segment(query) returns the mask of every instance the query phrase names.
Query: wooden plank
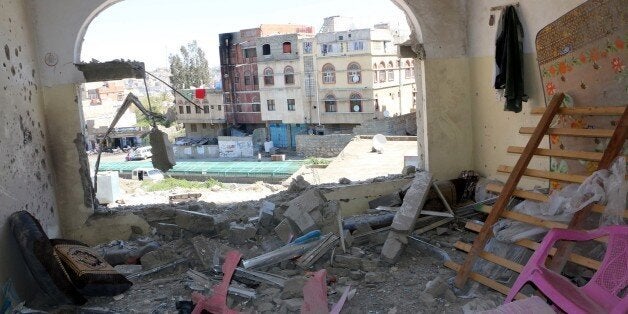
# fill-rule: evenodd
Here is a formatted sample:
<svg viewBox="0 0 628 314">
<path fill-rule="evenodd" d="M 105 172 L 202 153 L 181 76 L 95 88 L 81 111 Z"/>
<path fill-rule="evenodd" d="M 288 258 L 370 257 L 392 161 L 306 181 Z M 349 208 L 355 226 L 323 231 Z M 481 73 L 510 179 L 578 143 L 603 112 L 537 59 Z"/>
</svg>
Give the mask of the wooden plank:
<svg viewBox="0 0 628 314">
<path fill-rule="evenodd" d="M 602 158 L 598 165 L 598 170 L 603 169 L 609 169 L 614 159 L 622 152 L 625 141 L 628 134 L 628 107 L 624 107 L 624 112 L 605 150 Z M 558 243 L 558 251 L 548 267 L 556 272 L 561 273 L 572 251 L 574 246 L 573 242 L 562 241 Z M 589 216 L 593 206 L 588 206 L 574 214 L 568 226 L 571 229 L 581 229 L 585 221 Z"/>
<path fill-rule="evenodd" d="M 422 210 L 421 213 L 421 215 L 429 216 L 433 216 L 446 217 L 453 218 L 454 216 L 453 214 L 446 212 L 432 211 Z"/>
<path fill-rule="evenodd" d="M 536 217 L 529 215 L 524 214 L 517 212 L 506 210 L 502 210 L 501 217 L 515 220 L 533 225 L 550 229 L 553 228 L 567 228 L 567 224 L 553 221 L 546 220 Z M 481 212 L 489 214 L 493 212 L 493 207 L 486 205 L 484 205 L 477 209 Z"/>
<path fill-rule="evenodd" d="M 557 157 L 569 159 L 573 159 L 593 161 L 600 161 L 602 157 L 602 153 L 595 152 L 579 151 L 575 151 L 555 149 L 549 149 L 537 148 L 534 153 L 534 155 L 540 156 Z M 508 153 L 512 153 L 521 154 L 525 147 L 514 146 L 510 146 L 506 149 Z"/>
<path fill-rule="evenodd" d="M 596 270 L 601 266 L 601 262 L 576 254 L 571 253 L 568 260 L 574 263 L 591 269 Z M 530 249 L 534 251 L 541 245 L 534 241 L 527 239 L 522 239 L 515 242 L 514 244 Z M 466 228 L 472 231 L 478 232 L 481 230 L 482 226 L 479 224 L 470 221 L 465 224 Z M 552 256 L 557 252 L 556 248 L 551 248 L 548 255 Z"/>
<path fill-rule="evenodd" d="M 420 234 L 428 231 L 433 229 L 450 222 L 454 219 L 452 218 L 444 218 L 426 226 L 416 230 L 414 233 L 416 234 Z"/>
<path fill-rule="evenodd" d="M 523 265 L 514 262 L 486 251 L 483 251 L 478 255 L 482 258 L 486 260 L 514 271 L 520 273 L 521 273 L 523 269 Z M 472 246 L 473 245 L 465 243 L 458 241 L 454 245 L 454 247 L 465 252 L 469 252 Z"/>
<path fill-rule="evenodd" d="M 489 278 L 474 272 L 469 272 L 469 278 L 475 281 L 501 293 L 505 295 L 509 293 L 510 288 L 493 280 Z M 452 261 L 446 261 L 443 265 L 449 268 L 460 273 L 462 269 L 462 266 Z M 514 298 L 518 300 L 527 298 L 527 296 L 519 292 Z"/>
<path fill-rule="evenodd" d="M 613 130 L 609 129 L 583 129 L 561 128 L 550 128 L 545 132 L 549 135 L 557 135 L 578 137 L 599 138 L 610 138 L 613 134 Z M 535 129 L 534 127 L 521 127 L 519 133 L 522 134 L 533 134 Z"/>
<path fill-rule="evenodd" d="M 535 201 L 544 202 L 549 201 L 549 197 L 544 194 L 536 192 L 521 190 L 518 189 L 513 192 L 513 196 Z M 498 184 L 487 184 L 487 190 L 496 193 L 500 193 L 502 189 L 502 186 Z M 605 205 L 595 204 L 591 207 L 591 211 L 602 214 L 605 210 Z M 624 218 L 628 219 L 628 209 L 625 209 L 623 213 Z"/>
<path fill-rule="evenodd" d="M 532 169 L 527 169 L 523 172 L 525 176 L 554 180 L 581 184 L 588 176 L 581 175 L 562 173 Z M 507 173 L 512 173 L 513 167 L 508 166 L 504 165 L 500 165 L 497 170 L 498 172 Z"/>
<path fill-rule="evenodd" d="M 624 106 L 609 106 L 607 107 L 589 107 L 567 108 L 560 108 L 557 114 L 562 115 L 585 115 L 608 116 L 621 116 L 624 111 Z M 545 107 L 533 107 L 530 113 L 536 115 L 545 113 Z"/>
<path fill-rule="evenodd" d="M 494 206 L 494 210 L 488 216 L 482 230 L 475 239 L 472 248 L 467 256 L 456 277 L 455 283 L 458 288 L 463 288 L 471 272 L 472 267 L 478 254 L 485 249 L 484 247 L 492 234 L 491 227 L 500 217 L 502 212 L 506 207 L 515 189 L 530 161 L 533 156 L 533 153 L 540 143 L 548 129 L 565 96 L 562 92 L 554 96 L 550 102 L 538 125 L 531 136 L 524 150 L 507 180 L 504 186 L 503 191 L 499 196 Z"/>
</svg>

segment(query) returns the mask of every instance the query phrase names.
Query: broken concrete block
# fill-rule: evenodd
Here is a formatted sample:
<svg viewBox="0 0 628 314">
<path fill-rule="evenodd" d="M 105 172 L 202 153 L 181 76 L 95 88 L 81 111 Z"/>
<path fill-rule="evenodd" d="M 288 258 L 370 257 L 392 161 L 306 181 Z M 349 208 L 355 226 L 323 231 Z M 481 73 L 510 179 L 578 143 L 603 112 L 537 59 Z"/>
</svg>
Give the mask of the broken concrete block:
<svg viewBox="0 0 628 314">
<path fill-rule="evenodd" d="M 339 179 L 339 184 L 347 185 L 352 183 L 353 182 L 349 179 L 345 177 L 343 177 Z"/>
<path fill-rule="evenodd" d="M 263 201 L 261 206 L 260 209 L 258 217 L 259 217 L 259 225 L 265 228 L 270 228 L 272 225 L 274 218 L 274 216 L 275 204 L 271 202 L 265 201 Z"/>
<path fill-rule="evenodd" d="M 292 239 L 295 235 L 295 233 L 289 220 L 287 219 L 283 219 L 274 229 L 275 232 L 280 239 L 285 243 L 286 243 Z"/>
<path fill-rule="evenodd" d="M 247 241 L 255 236 L 257 232 L 257 228 L 253 224 L 247 223 L 247 224 L 231 222 L 229 229 L 229 242 L 235 245 L 240 245 L 246 243 Z"/>
<path fill-rule="evenodd" d="M 149 252 L 145 254 L 140 258 L 140 262 L 144 270 L 149 270 L 159 266 L 167 264 L 172 262 L 180 258 L 178 254 L 171 249 L 162 247 L 162 248 Z"/>
<path fill-rule="evenodd" d="M 184 231 L 182 228 L 175 224 L 162 223 L 158 223 L 155 225 L 156 233 L 156 234 L 163 237 L 168 240 L 176 239 L 181 238 Z"/>
<path fill-rule="evenodd" d="M 362 268 L 363 262 L 362 258 L 356 257 L 357 256 L 346 255 L 342 255 L 338 254 L 340 255 L 335 255 L 334 260 L 334 266 L 337 267 L 342 267 L 347 268 L 353 270 L 358 270 Z"/>
<path fill-rule="evenodd" d="M 432 180 L 432 175 L 428 172 L 422 172 L 416 175 L 409 189 L 406 193 L 401 206 L 397 212 L 391 226 L 393 230 L 404 231 L 409 233 L 413 231 L 414 226 L 429 192 Z"/>
<path fill-rule="evenodd" d="M 381 196 L 371 201 L 369 201 L 369 208 L 376 208 L 380 206 L 390 207 L 394 207 L 398 206 L 402 204 L 402 200 L 399 194 L 399 192 L 397 192 L 390 194 Z"/>
<path fill-rule="evenodd" d="M 289 299 L 303 297 L 303 287 L 306 281 L 304 277 L 296 276 L 298 277 L 293 277 L 285 281 L 285 285 L 280 296 L 282 300 Z"/>
<path fill-rule="evenodd" d="M 182 210 L 176 210 L 175 223 L 180 227 L 194 233 L 208 233 L 212 234 L 216 232 L 214 225 L 214 217 L 210 215 L 202 213 Z"/>
<path fill-rule="evenodd" d="M 416 167 L 411 165 L 404 166 L 401 173 L 403 175 L 407 175 L 414 174 L 416 171 Z"/>
<path fill-rule="evenodd" d="M 394 231 L 390 231 L 382 249 L 381 256 L 383 261 L 390 263 L 396 263 L 400 257 L 407 242 L 407 235 L 398 233 Z"/>
<path fill-rule="evenodd" d="M 296 178 L 292 179 L 288 189 L 289 192 L 297 192 L 302 191 L 310 187 L 310 183 L 304 180 L 304 179 L 302 175 L 298 175 Z"/>
<path fill-rule="evenodd" d="M 300 310 L 303 302 L 303 298 L 293 298 L 291 299 L 287 299 L 282 301 L 282 306 L 286 308 L 287 311 L 292 312 L 296 312 Z"/>
<path fill-rule="evenodd" d="M 300 230 L 303 233 L 317 229 L 315 221 L 310 215 L 311 212 L 325 205 L 325 200 L 319 190 L 315 189 L 311 189 L 298 197 L 288 202 L 289 206 L 284 215 L 284 216 L 292 221 Z"/>
</svg>

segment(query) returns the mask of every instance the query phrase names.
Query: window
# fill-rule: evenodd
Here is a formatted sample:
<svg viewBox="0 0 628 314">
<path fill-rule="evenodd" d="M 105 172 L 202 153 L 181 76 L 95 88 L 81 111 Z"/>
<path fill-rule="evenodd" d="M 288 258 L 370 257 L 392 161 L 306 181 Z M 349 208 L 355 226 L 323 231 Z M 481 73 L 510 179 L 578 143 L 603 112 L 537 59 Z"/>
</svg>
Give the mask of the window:
<svg viewBox="0 0 628 314">
<path fill-rule="evenodd" d="M 186 112 L 187 114 L 191 114 L 191 109 L 190 105 L 187 105 L 186 108 Z"/>
<path fill-rule="evenodd" d="M 222 105 L 218 105 L 217 107 L 219 108 L 217 108 L 219 112 L 220 111 L 222 110 Z"/>
<path fill-rule="evenodd" d="M 373 64 L 373 82 L 376 83 L 378 82 L 378 75 L 377 68 L 377 64 Z"/>
<path fill-rule="evenodd" d="M 306 54 L 311 54 L 312 52 L 312 42 L 303 42 L 303 53 Z"/>
<path fill-rule="evenodd" d="M 406 67 L 404 71 L 405 73 L 405 78 L 408 79 L 412 78 L 412 66 L 409 60 L 405 62 Z"/>
<path fill-rule="evenodd" d="M 364 42 L 362 41 L 357 41 L 353 42 L 353 50 L 356 51 L 360 51 L 364 50 Z"/>
<path fill-rule="evenodd" d="M 252 85 L 251 76 L 250 72 L 249 71 L 245 71 L 244 74 L 244 84 L 247 85 Z"/>
<path fill-rule="evenodd" d="M 272 99 L 268 99 L 267 102 L 267 110 L 270 111 L 275 111 L 275 101 Z"/>
<path fill-rule="evenodd" d="M 295 99 L 287 99 L 287 105 L 288 111 L 295 111 Z"/>
<path fill-rule="evenodd" d="M 255 85 L 259 85 L 258 78 L 257 74 L 254 74 L 252 78 L 254 86 Z"/>
<path fill-rule="evenodd" d="M 240 83 L 240 79 L 239 74 L 237 71 L 235 74 L 234 80 L 235 84 L 236 84 Z"/>
<path fill-rule="evenodd" d="M 386 80 L 386 75 L 385 64 L 382 60 L 378 66 L 378 74 L 379 82 L 385 82 Z"/>
<path fill-rule="evenodd" d="M 205 114 L 208 114 L 209 112 L 209 107 L 208 105 L 204 105 L 203 109 Z"/>
<path fill-rule="evenodd" d="M 184 112 L 184 107 L 183 106 L 179 106 L 179 114 L 183 114 Z"/>
<path fill-rule="evenodd" d="M 352 93 L 350 97 L 350 112 L 362 112 L 362 98 L 360 94 L 356 93 Z"/>
<path fill-rule="evenodd" d="M 328 112 L 337 112 L 337 105 L 335 97 L 332 95 L 327 95 L 325 98 L 325 111 Z"/>
<path fill-rule="evenodd" d="M 209 107 L 213 110 L 214 109 L 214 105 L 212 105 Z"/>
<path fill-rule="evenodd" d="M 121 91 L 121 93 L 118 93 L 117 96 L 117 100 L 120 101 L 124 100 L 124 95 Z"/>
<path fill-rule="evenodd" d="M 207 123 L 202 123 L 202 127 L 203 129 L 207 129 Z"/>
<path fill-rule="evenodd" d="M 242 112 L 242 105 L 238 104 L 237 103 L 236 108 L 237 112 Z"/>
<path fill-rule="evenodd" d="M 246 48 L 248 49 L 244 49 L 244 57 L 246 58 L 250 58 L 257 57 L 257 53 L 255 48 Z"/>
<path fill-rule="evenodd" d="M 190 124 L 190 131 L 193 132 L 197 132 L 197 125 L 195 124 Z"/>
<path fill-rule="evenodd" d="M 274 85 L 274 73 L 272 69 L 273 68 L 266 68 L 263 73 L 264 79 L 264 83 L 266 86 L 270 86 Z"/>
<path fill-rule="evenodd" d="M 359 64 L 355 62 L 353 62 L 348 65 L 347 70 L 347 79 L 348 83 L 352 84 L 356 84 L 361 82 L 361 68 Z"/>
<path fill-rule="evenodd" d="M 195 112 L 196 114 L 200 114 L 202 111 L 200 106 L 196 105 L 195 106 Z"/>
<path fill-rule="evenodd" d="M 266 44 L 262 45 L 262 54 L 265 55 L 270 55 L 271 53 L 271 51 L 270 44 Z"/>
<path fill-rule="evenodd" d="M 388 81 L 394 81 L 395 77 L 394 76 L 393 64 L 392 61 L 389 61 L 388 64 L 387 77 Z"/>
<path fill-rule="evenodd" d="M 252 111 L 255 112 L 260 112 L 261 110 L 261 105 L 258 103 L 253 103 L 252 106 Z"/>
<path fill-rule="evenodd" d="M 284 42 L 282 45 L 282 49 L 283 53 L 291 53 L 292 51 L 291 47 L 291 43 L 289 42 Z"/>
<path fill-rule="evenodd" d="M 286 66 L 284 69 L 284 77 L 285 83 L 286 85 L 290 85 L 294 84 L 294 69 L 290 66 Z"/>
<path fill-rule="evenodd" d="M 331 84 L 335 83 L 335 69 L 333 65 L 328 63 L 323 66 L 322 71 L 322 75 L 323 83 L 326 84 Z"/>
</svg>

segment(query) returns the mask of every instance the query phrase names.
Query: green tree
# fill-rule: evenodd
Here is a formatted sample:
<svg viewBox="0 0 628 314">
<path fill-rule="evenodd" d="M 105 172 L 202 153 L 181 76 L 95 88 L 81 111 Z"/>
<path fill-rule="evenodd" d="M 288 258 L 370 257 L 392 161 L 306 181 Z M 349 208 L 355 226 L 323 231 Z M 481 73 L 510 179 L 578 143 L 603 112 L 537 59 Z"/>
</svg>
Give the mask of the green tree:
<svg viewBox="0 0 628 314">
<path fill-rule="evenodd" d="M 155 119 L 156 124 L 163 126 L 167 128 L 171 126 L 172 122 L 168 117 L 172 116 L 172 114 L 168 112 L 173 110 L 172 104 L 173 98 L 170 94 L 166 93 L 161 93 L 157 95 L 151 95 L 150 100 L 151 105 L 149 109 L 149 104 L 147 96 L 142 96 L 138 99 L 146 109 L 162 116 Z M 147 127 L 151 127 L 153 122 L 138 109 L 136 107 L 132 107 L 132 109 L 136 115 L 137 121 L 137 126 Z"/>
<path fill-rule="evenodd" d="M 193 41 L 185 46 L 181 46 L 180 49 L 179 54 L 172 54 L 169 56 L 171 75 L 171 83 L 173 87 L 179 90 L 189 88 L 192 86 L 199 87 L 203 85 L 208 85 L 211 83 L 209 66 L 204 52 L 198 45 L 196 41 Z"/>
</svg>

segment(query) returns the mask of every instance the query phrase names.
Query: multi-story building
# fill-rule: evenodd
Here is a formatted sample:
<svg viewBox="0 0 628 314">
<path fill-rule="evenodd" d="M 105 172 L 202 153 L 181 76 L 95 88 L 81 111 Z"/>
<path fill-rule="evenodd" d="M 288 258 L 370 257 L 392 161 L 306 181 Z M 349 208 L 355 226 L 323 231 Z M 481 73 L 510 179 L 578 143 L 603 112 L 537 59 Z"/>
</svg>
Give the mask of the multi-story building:
<svg viewBox="0 0 628 314">
<path fill-rule="evenodd" d="M 219 34 L 219 41 L 221 73 L 225 108 L 225 116 L 227 123 L 234 125 L 243 125 L 245 130 L 249 132 L 256 128 L 266 127 L 262 119 L 259 86 L 258 65 L 257 67 L 258 55 L 256 45 L 256 39 L 265 36 L 295 33 L 313 34 L 312 26 L 296 25 L 289 25 L 264 24 L 257 28 L 246 29 L 236 32 Z"/>
<path fill-rule="evenodd" d="M 96 144 L 100 142 L 120 108 L 128 92 L 122 81 L 109 81 L 105 82 L 98 82 L 86 83 L 81 86 L 82 98 L 82 110 L 85 123 L 87 138 L 87 149 L 90 150 L 98 146 Z M 135 113 L 131 110 L 127 110 L 120 118 L 104 146 L 113 148 L 131 146 L 137 146 L 141 144 L 140 136 L 143 132 L 141 128 L 137 126 L 137 119 Z"/>
<path fill-rule="evenodd" d="M 186 137 L 195 138 L 207 137 L 212 138 L 216 138 L 225 134 L 226 123 L 225 114 L 225 107 L 223 104 L 223 95 L 221 90 L 201 88 L 199 89 L 186 89 L 180 91 L 187 99 L 177 94 L 175 96 L 175 101 L 177 116 L 176 120 L 184 126 Z"/>
</svg>

